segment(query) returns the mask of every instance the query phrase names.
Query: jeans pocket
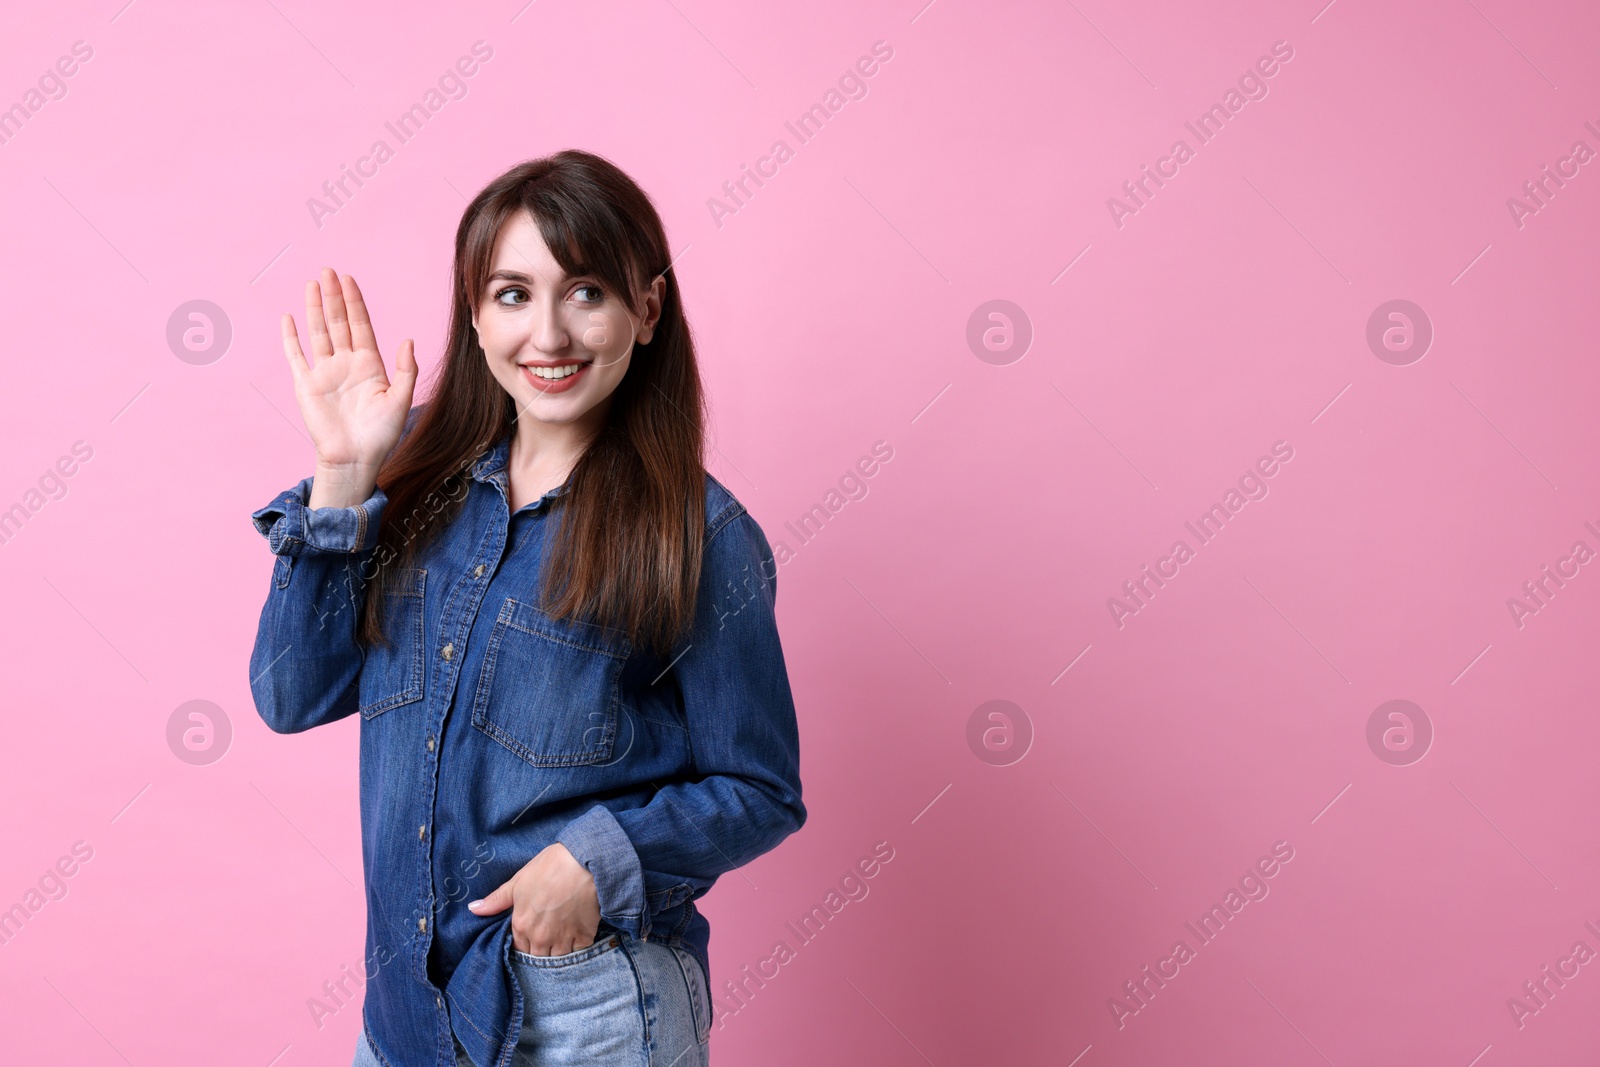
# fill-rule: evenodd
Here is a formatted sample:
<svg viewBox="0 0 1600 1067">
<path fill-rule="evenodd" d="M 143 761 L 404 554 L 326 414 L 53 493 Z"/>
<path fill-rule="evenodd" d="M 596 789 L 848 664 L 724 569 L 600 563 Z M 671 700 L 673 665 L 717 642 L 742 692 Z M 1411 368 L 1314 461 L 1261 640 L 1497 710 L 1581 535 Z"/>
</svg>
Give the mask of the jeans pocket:
<svg viewBox="0 0 1600 1067">
<path fill-rule="evenodd" d="M 651 1032 L 646 1021 L 650 1007 L 625 934 L 610 930 L 593 945 L 558 956 L 535 956 L 512 949 L 511 966 L 513 980 L 521 986 L 525 1008 L 513 1062 L 531 1067 L 582 1064 L 631 1065 L 659 1062 L 648 1057 Z"/>
<path fill-rule="evenodd" d="M 711 1023 L 711 1008 L 704 970 L 696 957 L 686 949 L 668 945 L 679 965 L 688 989 L 689 999 L 694 1015 L 696 1036 L 699 1043 L 704 1044 L 708 1041 Z"/>
<path fill-rule="evenodd" d="M 569 967 L 587 962 L 619 947 L 620 943 L 620 935 L 613 933 L 597 940 L 590 945 L 568 953 L 546 956 L 537 956 L 512 948 L 512 960 L 519 965 L 541 969 Z"/>
</svg>

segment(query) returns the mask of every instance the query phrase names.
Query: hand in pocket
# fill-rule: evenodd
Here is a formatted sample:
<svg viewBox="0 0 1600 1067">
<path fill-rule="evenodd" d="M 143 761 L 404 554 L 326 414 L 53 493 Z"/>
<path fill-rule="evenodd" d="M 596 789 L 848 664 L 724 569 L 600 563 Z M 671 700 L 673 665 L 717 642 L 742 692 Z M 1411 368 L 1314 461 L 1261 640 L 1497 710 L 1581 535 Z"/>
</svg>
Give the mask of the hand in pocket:
<svg viewBox="0 0 1600 1067">
<path fill-rule="evenodd" d="M 575 859 L 563 844 L 557 842 L 544 849 L 506 882 L 482 899 L 469 902 L 468 907 L 475 915 L 488 916 L 512 909 L 511 927 L 515 949 L 533 956 L 564 955 L 593 944 L 600 920 L 600 910 L 593 875 Z"/>
</svg>

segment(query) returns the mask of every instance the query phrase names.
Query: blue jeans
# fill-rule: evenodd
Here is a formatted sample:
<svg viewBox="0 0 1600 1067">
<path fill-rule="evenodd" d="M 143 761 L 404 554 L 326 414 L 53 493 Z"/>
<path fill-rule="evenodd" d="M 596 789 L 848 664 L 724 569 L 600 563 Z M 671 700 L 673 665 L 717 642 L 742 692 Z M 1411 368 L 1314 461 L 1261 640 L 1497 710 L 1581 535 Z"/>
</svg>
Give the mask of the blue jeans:
<svg viewBox="0 0 1600 1067">
<path fill-rule="evenodd" d="M 526 1004 L 523 1027 L 511 1064 L 516 1067 L 708 1067 L 712 1010 L 703 970 L 691 952 L 655 941 L 641 942 L 615 931 L 586 947 L 564 955 L 539 957 L 512 950 L 512 961 Z M 359 1040 L 352 1067 L 384 1067 L 363 1034 Z M 487 1067 L 473 1064 L 457 1042 L 457 1067 Z"/>
</svg>

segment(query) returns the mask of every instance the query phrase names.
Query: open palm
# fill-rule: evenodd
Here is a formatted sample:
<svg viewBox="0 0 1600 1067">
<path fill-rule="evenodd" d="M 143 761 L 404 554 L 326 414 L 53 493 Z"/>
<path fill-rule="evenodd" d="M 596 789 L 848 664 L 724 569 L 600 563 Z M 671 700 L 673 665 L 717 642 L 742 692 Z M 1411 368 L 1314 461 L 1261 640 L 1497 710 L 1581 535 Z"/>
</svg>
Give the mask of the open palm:
<svg viewBox="0 0 1600 1067">
<path fill-rule="evenodd" d="M 286 312 L 282 318 L 283 346 L 293 377 L 298 406 L 317 452 L 318 468 L 348 472 L 363 480 L 374 474 L 400 437 L 411 402 L 418 371 L 410 338 L 399 347 L 393 381 L 388 377 L 362 295 L 351 275 L 338 276 L 331 268 L 324 267 L 319 280 L 306 282 L 306 312 L 311 345 L 310 360 L 302 353 L 294 317 Z"/>
</svg>

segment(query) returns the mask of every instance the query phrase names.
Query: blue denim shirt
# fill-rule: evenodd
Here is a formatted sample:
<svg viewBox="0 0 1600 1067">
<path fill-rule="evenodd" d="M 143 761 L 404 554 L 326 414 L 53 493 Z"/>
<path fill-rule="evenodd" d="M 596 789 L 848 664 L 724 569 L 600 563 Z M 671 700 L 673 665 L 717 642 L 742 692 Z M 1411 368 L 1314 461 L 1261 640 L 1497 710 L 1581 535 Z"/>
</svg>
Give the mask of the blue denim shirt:
<svg viewBox="0 0 1600 1067">
<path fill-rule="evenodd" d="M 392 1064 L 455 1066 L 453 1033 L 479 1067 L 508 1066 L 525 1016 L 522 992 L 512 970 L 511 910 L 480 918 L 465 907 L 506 881 L 542 849 L 559 840 L 594 876 L 602 918 L 596 939 L 613 930 L 690 949 L 709 975 L 709 923 L 694 906 L 720 876 L 768 851 L 803 824 L 796 718 L 774 615 L 776 564 L 761 528 L 724 486 L 707 474 L 704 560 L 693 629 L 663 658 L 634 649 L 624 635 L 591 623 L 556 620 L 537 609 L 542 563 L 561 486 L 512 514 L 507 471 L 509 435 L 476 461 L 455 491 L 462 508 L 408 570 L 385 608 L 390 647 L 359 647 L 353 636 L 365 586 L 383 562 L 374 550 L 387 498 L 380 489 L 358 507 L 308 509 L 309 477 L 252 515 L 277 558 L 249 666 L 255 704 L 271 730 L 291 734 L 360 712 L 360 822 L 368 909 L 364 1027 L 380 1058 Z M 414 518 L 425 523 L 444 498 L 435 496 Z"/>
</svg>

